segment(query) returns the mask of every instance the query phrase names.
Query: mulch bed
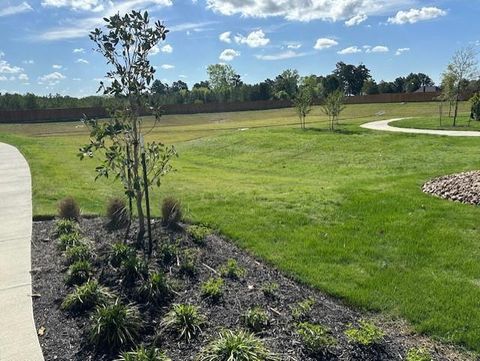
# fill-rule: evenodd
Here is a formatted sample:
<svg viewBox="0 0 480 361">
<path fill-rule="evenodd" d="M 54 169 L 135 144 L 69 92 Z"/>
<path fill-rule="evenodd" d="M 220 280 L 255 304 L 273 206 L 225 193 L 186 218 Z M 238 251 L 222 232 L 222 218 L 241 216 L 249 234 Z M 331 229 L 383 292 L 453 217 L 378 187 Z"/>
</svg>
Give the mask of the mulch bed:
<svg viewBox="0 0 480 361">
<path fill-rule="evenodd" d="M 471 172 L 466 172 L 438 177 L 427 182 L 423 185 L 422 190 L 426 193 L 432 194 L 442 198 L 468 204 L 479 205 L 480 203 L 480 171 L 469 171 Z"/>
<path fill-rule="evenodd" d="M 229 242 L 216 235 L 209 235 L 205 246 L 198 246 L 182 231 L 167 231 L 157 222 L 154 227 L 155 238 L 161 242 L 180 242 L 181 248 L 196 248 L 200 255 L 197 265 L 197 275 L 192 278 L 180 275 L 177 265 L 162 269 L 180 285 L 171 303 L 191 303 L 200 306 L 202 313 L 207 317 L 208 323 L 199 337 L 189 344 L 177 340 L 175 335 L 162 334 L 161 347 L 173 361 L 194 360 L 199 351 L 222 329 L 234 329 L 245 328 L 241 317 L 251 306 L 259 306 L 268 312 L 272 324 L 259 336 L 269 348 L 286 361 L 307 361 L 316 359 L 306 353 L 295 330 L 295 323 L 291 315 L 291 307 L 311 296 L 316 301 L 309 322 L 319 323 L 330 328 L 338 343 L 329 359 L 334 360 L 403 360 L 409 347 L 428 347 L 436 360 L 462 360 L 466 358 L 448 347 L 432 343 L 424 337 L 416 336 L 398 323 L 387 323 L 375 316 L 378 325 L 379 319 L 386 334 L 382 343 L 376 347 L 365 348 L 349 343 L 343 332 L 353 325 L 358 325 L 358 321 L 372 316 L 351 309 L 339 301 L 292 280 L 273 268 L 264 264 Z M 65 285 L 64 280 L 66 267 L 64 258 L 58 250 L 53 232 L 54 221 L 34 222 L 32 244 L 32 266 L 34 315 L 37 329 L 44 327 L 46 331 L 40 338 L 45 360 L 82 360 L 113 360 L 118 355 L 107 355 L 94 349 L 88 342 L 89 314 L 76 315 L 60 310 L 60 304 L 72 288 Z M 96 279 L 113 290 L 126 303 L 138 301 L 134 291 L 118 284 L 115 271 L 107 261 L 109 248 L 112 243 L 123 239 L 123 231 L 110 232 L 105 229 L 103 218 L 81 219 L 80 226 L 83 234 L 91 240 L 96 252 Z M 218 274 L 214 272 L 229 259 L 236 259 L 248 272 L 242 280 L 225 280 L 224 294 L 218 305 L 201 298 L 200 288 L 203 281 Z M 162 317 L 170 308 L 171 304 L 164 307 L 154 307 L 147 304 L 139 304 L 145 326 L 142 336 L 143 342 L 150 343 L 154 338 Z M 261 289 L 268 281 L 279 284 L 278 296 L 272 299 L 265 296 Z M 151 263 L 161 270 L 154 257 Z"/>
</svg>

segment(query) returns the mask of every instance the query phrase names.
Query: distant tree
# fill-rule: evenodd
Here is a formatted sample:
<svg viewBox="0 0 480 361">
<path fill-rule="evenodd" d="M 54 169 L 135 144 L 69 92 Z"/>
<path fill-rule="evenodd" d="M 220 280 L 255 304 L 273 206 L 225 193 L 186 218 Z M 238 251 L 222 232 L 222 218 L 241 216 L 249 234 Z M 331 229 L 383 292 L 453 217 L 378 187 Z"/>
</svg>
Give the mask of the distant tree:
<svg viewBox="0 0 480 361">
<path fill-rule="evenodd" d="M 163 84 L 160 80 L 156 79 L 152 84 L 151 88 L 151 92 L 155 94 L 162 95 L 166 94 L 168 92 L 169 88 L 168 84 Z"/>
<path fill-rule="evenodd" d="M 24 98 L 25 100 L 25 108 L 29 110 L 33 110 L 38 108 L 37 99 L 37 98 L 35 95 L 31 93 L 27 93 Z"/>
<path fill-rule="evenodd" d="M 336 75 L 330 74 L 332 75 L 328 75 L 322 79 L 321 80 L 323 87 L 323 97 L 325 97 L 334 92 L 337 90 L 341 89 L 341 85 L 340 81 Z"/>
<path fill-rule="evenodd" d="M 429 76 L 423 73 L 418 73 L 417 75 L 420 83 L 420 87 L 427 87 L 434 86 L 435 83 L 433 81 Z"/>
<path fill-rule="evenodd" d="M 311 95 L 312 98 L 319 98 L 323 97 L 324 89 L 323 90 L 323 85 L 320 78 L 313 74 L 308 76 L 301 78 L 299 87 L 300 91 L 308 91 Z"/>
<path fill-rule="evenodd" d="M 238 74 L 234 74 L 230 80 L 230 82 L 234 88 L 239 87 L 242 85 L 243 85 L 243 81 L 241 80 L 241 76 Z"/>
<path fill-rule="evenodd" d="M 406 77 L 405 82 L 405 91 L 409 93 L 410 93 L 414 92 L 420 88 L 421 84 L 420 77 L 419 79 L 418 74 L 411 73 Z"/>
<path fill-rule="evenodd" d="M 311 89 L 307 87 L 302 87 L 299 91 L 293 101 L 298 116 L 300 121 L 301 129 L 306 129 L 306 116 L 311 112 L 313 98 Z"/>
<path fill-rule="evenodd" d="M 298 90 L 298 85 L 300 77 L 297 70 L 287 69 L 275 78 L 274 85 L 274 96 L 279 99 L 285 98 L 290 99 L 294 99 L 295 96 Z"/>
<path fill-rule="evenodd" d="M 379 94 L 379 88 L 375 81 L 373 79 L 369 79 L 365 81 L 362 88 L 362 94 L 369 95 Z"/>
<path fill-rule="evenodd" d="M 178 81 L 173 82 L 171 86 L 171 90 L 174 92 L 181 92 L 179 91 L 184 90 L 188 91 L 188 85 L 184 82 L 182 80 L 178 80 Z"/>
<path fill-rule="evenodd" d="M 365 65 L 361 64 L 359 66 L 355 66 L 350 64 L 346 64 L 343 62 L 339 62 L 336 64 L 336 68 L 333 73 L 339 80 L 343 87 L 344 93 L 348 95 L 359 95 L 361 92 L 365 81 L 371 78 L 369 69 Z"/>
<path fill-rule="evenodd" d="M 333 131 L 335 128 L 335 124 L 338 124 L 338 118 L 340 114 L 345 108 L 344 103 L 345 97 L 343 91 L 337 90 L 327 96 L 323 105 L 322 108 L 325 114 L 329 117 L 330 125 L 330 129 Z"/>
<path fill-rule="evenodd" d="M 393 82 L 392 87 L 393 93 L 402 93 L 406 91 L 406 78 L 402 77 L 397 77 Z"/>
<path fill-rule="evenodd" d="M 214 64 L 207 67 L 207 73 L 209 77 L 209 83 L 213 90 L 218 91 L 224 91 L 230 89 L 233 85 L 232 80 L 236 74 L 232 66 L 227 64 Z"/>
<path fill-rule="evenodd" d="M 207 81 L 201 81 L 199 82 L 194 84 L 193 87 L 194 88 L 203 88 L 210 89 L 210 83 Z"/>
<path fill-rule="evenodd" d="M 389 93 L 396 93 L 396 88 L 393 82 L 386 82 L 382 80 L 378 85 L 377 87 L 380 94 Z"/>
</svg>

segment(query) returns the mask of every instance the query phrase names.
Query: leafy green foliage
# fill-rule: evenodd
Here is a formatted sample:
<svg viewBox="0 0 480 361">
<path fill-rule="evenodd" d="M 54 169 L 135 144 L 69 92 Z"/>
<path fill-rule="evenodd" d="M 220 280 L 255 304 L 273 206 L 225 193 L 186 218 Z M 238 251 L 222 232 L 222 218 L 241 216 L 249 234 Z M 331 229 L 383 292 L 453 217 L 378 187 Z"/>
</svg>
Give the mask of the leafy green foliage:
<svg viewBox="0 0 480 361">
<path fill-rule="evenodd" d="M 80 208 L 78 204 L 74 198 L 72 197 L 67 197 L 63 199 L 58 203 L 58 214 L 59 218 L 64 219 L 75 221 L 79 222 L 80 216 Z"/>
<path fill-rule="evenodd" d="M 169 299 L 172 293 L 172 288 L 167 281 L 166 276 L 162 273 L 154 272 L 149 274 L 148 278 L 142 282 L 138 289 L 139 295 L 148 302 L 157 305 L 164 303 L 165 301 Z"/>
<path fill-rule="evenodd" d="M 91 342 L 97 347 L 102 347 L 112 351 L 120 349 L 135 343 L 138 339 L 142 324 L 137 308 L 131 305 L 123 305 L 118 298 L 114 303 L 98 306 L 91 317 L 90 338 Z"/>
<path fill-rule="evenodd" d="M 198 357 L 198 361 L 280 361 L 280 359 L 266 348 L 262 341 L 257 338 L 252 334 L 242 331 L 235 331 L 228 330 L 220 332 L 218 338 L 209 343 L 205 349 L 203 349 Z"/>
<path fill-rule="evenodd" d="M 313 100 L 311 92 L 306 88 L 301 88 L 300 90 L 294 99 L 293 103 L 300 121 L 301 129 L 306 129 L 306 117 L 311 111 Z"/>
<path fill-rule="evenodd" d="M 243 268 L 239 266 L 237 261 L 233 259 L 228 259 L 226 264 L 221 267 L 220 268 L 220 272 L 222 276 L 228 278 L 238 280 L 242 278 L 246 275 L 246 270 Z"/>
<path fill-rule="evenodd" d="M 321 325 L 305 322 L 297 324 L 296 331 L 300 338 L 304 346 L 309 353 L 313 355 L 322 355 L 326 353 L 328 349 L 337 344 L 335 339 L 327 328 Z"/>
<path fill-rule="evenodd" d="M 69 265 L 78 261 L 90 261 L 94 258 L 93 252 L 89 246 L 90 245 L 84 244 L 86 243 L 81 243 L 67 248 L 65 252 L 66 261 Z"/>
<path fill-rule="evenodd" d="M 112 245 L 109 257 L 110 263 L 113 267 L 120 267 L 122 263 L 131 257 L 135 255 L 135 251 L 132 247 L 125 243 L 121 242 L 117 242 Z"/>
<path fill-rule="evenodd" d="M 479 94 L 478 92 L 474 94 L 470 100 L 471 106 L 471 118 L 477 121 L 480 121 L 480 92 Z"/>
<path fill-rule="evenodd" d="M 185 275 L 191 276 L 191 277 L 195 275 L 197 271 L 197 267 L 198 253 L 195 249 L 186 249 L 181 252 L 180 257 L 180 273 L 184 274 Z"/>
<path fill-rule="evenodd" d="M 127 285 L 131 285 L 138 280 L 142 280 L 146 278 L 148 274 L 148 265 L 143 259 L 138 256 L 134 254 L 123 260 L 121 264 L 121 275 L 123 280 Z"/>
<path fill-rule="evenodd" d="M 371 346 L 378 343 L 382 341 L 384 336 L 384 332 L 379 328 L 372 323 L 368 321 L 363 320 L 359 322 L 359 327 L 347 329 L 345 333 L 350 342 L 363 346 Z"/>
<path fill-rule="evenodd" d="M 316 302 L 313 298 L 308 298 L 296 304 L 296 305 L 291 307 L 291 311 L 292 317 L 296 320 L 307 320 Z"/>
<path fill-rule="evenodd" d="M 272 299 L 277 297 L 277 293 L 279 289 L 279 287 L 278 283 L 272 282 L 268 282 L 264 284 L 261 289 L 265 297 L 271 298 Z"/>
<path fill-rule="evenodd" d="M 163 200 L 161 209 L 162 215 L 162 221 L 164 225 L 169 228 L 178 224 L 182 219 L 182 208 L 180 202 L 176 199 L 172 197 L 167 197 Z"/>
<path fill-rule="evenodd" d="M 69 247 L 79 246 L 79 245 L 83 244 L 81 238 L 80 234 L 77 232 L 73 232 L 71 233 L 63 234 L 58 238 L 57 245 L 58 249 L 62 251 L 66 251 Z"/>
<path fill-rule="evenodd" d="M 89 280 L 82 285 L 75 287 L 75 290 L 67 295 L 61 305 L 61 309 L 69 311 L 74 311 L 76 312 L 88 310 L 101 304 L 104 304 L 113 297 L 109 290 L 105 287 L 101 286 L 96 280 Z"/>
<path fill-rule="evenodd" d="M 201 291 L 202 297 L 207 298 L 213 301 L 214 302 L 216 302 L 222 297 L 223 293 L 223 287 L 224 283 L 223 279 L 219 278 L 209 278 L 201 287 Z"/>
<path fill-rule="evenodd" d="M 190 304 L 175 304 L 165 317 L 161 323 L 162 328 L 173 331 L 177 334 L 179 339 L 183 339 L 188 343 L 192 339 L 202 332 L 202 327 L 205 322 L 205 317 L 200 312 L 198 307 Z"/>
<path fill-rule="evenodd" d="M 171 359 L 166 356 L 164 352 L 159 349 L 153 347 L 149 347 L 139 346 L 135 350 L 127 352 L 123 352 L 120 356 L 121 357 L 115 361 L 171 361 Z"/>
<path fill-rule="evenodd" d="M 163 242 L 159 247 L 158 254 L 159 252 L 159 260 L 160 258 L 162 264 L 166 266 L 172 264 L 176 259 L 177 255 L 179 252 L 179 248 L 177 244 L 169 242 Z"/>
<path fill-rule="evenodd" d="M 406 361 L 433 361 L 433 359 L 429 351 L 425 349 L 421 348 L 412 348 L 408 350 L 406 358 Z"/>
<path fill-rule="evenodd" d="M 93 272 L 93 268 L 90 262 L 86 260 L 82 260 L 73 263 L 70 265 L 66 273 L 65 282 L 68 285 L 81 285 L 89 280 Z"/>
<path fill-rule="evenodd" d="M 124 200 L 120 198 L 111 198 L 108 202 L 106 210 L 107 223 L 107 227 L 112 230 L 121 229 L 127 227 L 129 222 L 129 218 L 128 209 Z"/>
<path fill-rule="evenodd" d="M 345 96 L 343 92 L 338 89 L 327 96 L 324 103 L 322 107 L 324 113 L 329 117 L 330 123 L 330 130 L 334 130 L 335 126 L 338 122 L 338 118 L 340 114 L 345 108 L 344 104 L 345 100 Z"/>
<path fill-rule="evenodd" d="M 187 233 L 191 238 L 193 242 L 199 245 L 204 245 L 206 241 L 206 237 L 212 233 L 212 231 L 207 227 L 200 225 L 191 225 L 187 227 Z"/>
<path fill-rule="evenodd" d="M 268 326 L 270 321 L 268 315 L 262 308 L 258 307 L 253 307 L 246 311 L 243 317 L 245 323 L 248 328 L 254 332 L 260 332 L 264 330 Z"/>
<path fill-rule="evenodd" d="M 69 219 L 60 219 L 55 222 L 55 234 L 58 238 L 59 237 L 66 234 L 78 233 L 79 229 L 78 225 L 79 224 L 74 221 Z"/>
</svg>

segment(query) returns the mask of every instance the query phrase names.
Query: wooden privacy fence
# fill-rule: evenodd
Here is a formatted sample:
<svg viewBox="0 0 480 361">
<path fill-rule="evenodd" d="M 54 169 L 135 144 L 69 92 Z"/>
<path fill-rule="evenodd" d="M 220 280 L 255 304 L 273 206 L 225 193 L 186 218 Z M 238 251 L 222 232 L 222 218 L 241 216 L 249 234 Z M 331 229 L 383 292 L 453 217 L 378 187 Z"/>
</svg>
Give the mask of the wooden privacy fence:
<svg viewBox="0 0 480 361">
<path fill-rule="evenodd" d="M 98 107 L 93 107 L 89 108 L 49 109 L 25 110 L 0 110 L 0 123 L 23 123 L 46 122 L 71 121 L 79 121 L 85 115 L 91 118 L 103 118 L 108 116 L 108 112 L 104 108 Z M 163 106 L 164 114 L 184 114 L 209 113 L 277 109 L 291 107 L 292 103 L 288 100 L 266 100 L 264 101 L 254 101 L 223 103 L 189 104 L 175 104 Z M 385 94 L 358 96 L 346 97 L 346 104 L 392 103 L 413 102 L 427 102 L 434 101 L 441 93 L 396 93 L 394 94 Z"/>
</svg>

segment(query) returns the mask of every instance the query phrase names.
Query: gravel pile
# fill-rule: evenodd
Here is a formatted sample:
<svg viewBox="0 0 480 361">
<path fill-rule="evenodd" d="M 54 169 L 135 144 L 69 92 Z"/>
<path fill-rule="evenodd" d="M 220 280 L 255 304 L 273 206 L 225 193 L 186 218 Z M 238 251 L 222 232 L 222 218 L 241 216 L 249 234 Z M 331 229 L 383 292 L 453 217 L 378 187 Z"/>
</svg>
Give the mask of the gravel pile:
<svg viewBox="0 0 480 361">
<path fill-rule="evenodd" d="M 422 188 L 423 192 L 435 195 L 442 198 L 469 204 L 478 205 L 480 204 L 480 171 L 471 171 L 462 173 L 444 176 L 436 178 L 424 184 Z"/>
</svg>

